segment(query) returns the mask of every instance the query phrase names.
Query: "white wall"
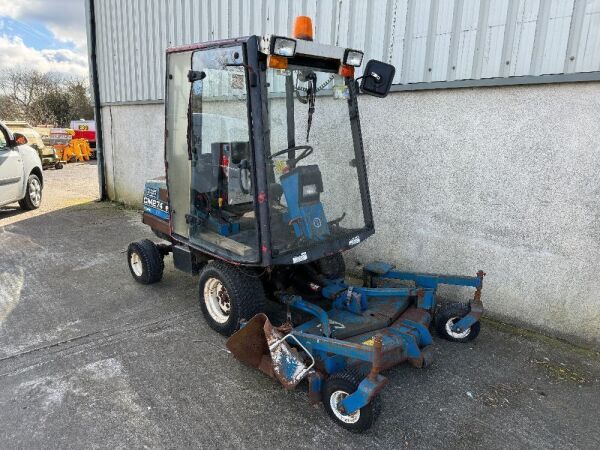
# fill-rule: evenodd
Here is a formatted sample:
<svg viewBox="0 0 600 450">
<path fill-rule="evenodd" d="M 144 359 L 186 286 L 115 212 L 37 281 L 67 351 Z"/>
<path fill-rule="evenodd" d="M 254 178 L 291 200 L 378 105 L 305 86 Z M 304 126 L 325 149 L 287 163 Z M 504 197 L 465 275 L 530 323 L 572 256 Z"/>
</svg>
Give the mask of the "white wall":
<svg viewBox="0 0 600 450">
<path fill-rule="evenodd" d="M 386 99 L 360 97 L 361 117 L 377 234 L 347 255 L 350 261 L 385 260 L 411 270 L 473 274 L 480 268 L 486 271 L 484 302 L 489 315 L 579 341 L 600 346 L 600 183 L 600 83 L 570 84 L 426 91 L 390 94 Z M 103 106 L 108 186 L 110 198 L 140 206 L 144 180 L 162 174 L 164 111 L 162 105 Z"/>
<path fill-rule="evenodd" d="M 147 179 L 159 176 L 164 176 L 164 104 L 147 104 L 131 106 L 105 106 L 101 108 L 103 127 L 105 154 L 105 170 L 108 195 L 110 199 L 141 207 L 144 184 Z"/>
</svg>

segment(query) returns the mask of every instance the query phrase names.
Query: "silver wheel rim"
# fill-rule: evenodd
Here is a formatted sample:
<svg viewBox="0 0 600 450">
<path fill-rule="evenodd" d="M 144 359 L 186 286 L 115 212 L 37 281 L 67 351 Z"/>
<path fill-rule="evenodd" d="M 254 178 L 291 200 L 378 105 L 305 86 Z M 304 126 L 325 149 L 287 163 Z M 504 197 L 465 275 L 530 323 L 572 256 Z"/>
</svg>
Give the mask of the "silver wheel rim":
<svg viewBox="0 0 600 450">
<path fill-rule="evenodd" d="M 41 202 L 41 198 L 42 190 L 40 182 L 37 178 L 32 178 L 29 182 L 29 196 L 31 201 L 34 206 L 38 207 Z"/>
<path fill-rule="evenodd" d="M 349 395 L 346 391 L 339 390 L 332 393 L 329 400 L 330 402 L 330 406 L 336 418 L 345 423 L 349 424 L 353 424 L 357 422 L 360 418 L 360 409 L 351 414 L 344 414 L 340 409 L 340 405 L 341 401 Z"/>
<path fill-rule="evenodd" d="M 142 276 L 143 272 L 143 268 L 142 261 L 138 253 L 134 251 L 134 252 L 131 253 L 130 258 L 130 265 L 135 275 L 139 277 Z"/>
<path fill-rule="evenodd" d="M 445 329 L 447 334 L 451 337 L 455 339 L 461 339 L 465 338 L 470 334 L 471 330 L 471 328 L 466 329 L 461 332 L 457 332 L 453 331 L 452 330 L 453 325 L 461 319 L 458 317 L 452 317 L 446 322 Z"/>
<path fill-rule="evenodd" d="M 204 285 L 204 301 L 208 312 L 211 318 L 216 322 L 220 324 L 226 323 L 229 318 L 231 310 L 231 302 L 228 294 L 222 282 L 215 278 L 209 278 Z"/>
</svg>

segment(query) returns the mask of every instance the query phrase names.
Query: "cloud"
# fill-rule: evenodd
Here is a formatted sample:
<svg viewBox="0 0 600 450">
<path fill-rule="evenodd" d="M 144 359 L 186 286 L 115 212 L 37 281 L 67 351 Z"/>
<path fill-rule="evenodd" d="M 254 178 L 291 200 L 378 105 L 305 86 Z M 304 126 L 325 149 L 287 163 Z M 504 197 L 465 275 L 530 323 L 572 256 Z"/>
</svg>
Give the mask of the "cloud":
<svg viewBox="0 0 600 450">
<path fill-rule="evenodd" d="M 0 0 L 0 15 L 7 16 L 17 20 L 28 22 L 35 21 L 43 23 L 54 35 L 57 40 L 64 42 L 71 42 L 80 49 L 85 50 L 86 44 L 86 34 L 84 0 Z"/>
<path fill-rule="evenodd" d="M 6 36 L 0 36 L 0 68 L 6 68 L 18 66 L 23 66 L 43 72 L 59 73 L 73 76 L 79 78 L 88 76 L 88 66 L 87 55 L 67 49 L 49 49 L 37 50 L 26 46 L 19 37 L 10 38 Z"/>
</svg>

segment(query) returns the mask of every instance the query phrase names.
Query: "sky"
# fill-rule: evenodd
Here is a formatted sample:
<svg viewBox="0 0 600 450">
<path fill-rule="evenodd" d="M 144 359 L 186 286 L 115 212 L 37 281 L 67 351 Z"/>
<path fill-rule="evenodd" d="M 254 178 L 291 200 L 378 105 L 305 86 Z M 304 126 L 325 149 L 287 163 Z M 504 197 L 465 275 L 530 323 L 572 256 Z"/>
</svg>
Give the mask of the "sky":
<svg viewBox="0 0 600 450">
<path fill-rule="evenodd" d="M 84 4 L 84 0 L 0 0 L 0 68 L 15 66 L 24 66 L 44 72 L 51 72 L 79 78 L 88 76 L 88 64 Z"/>
</svg>

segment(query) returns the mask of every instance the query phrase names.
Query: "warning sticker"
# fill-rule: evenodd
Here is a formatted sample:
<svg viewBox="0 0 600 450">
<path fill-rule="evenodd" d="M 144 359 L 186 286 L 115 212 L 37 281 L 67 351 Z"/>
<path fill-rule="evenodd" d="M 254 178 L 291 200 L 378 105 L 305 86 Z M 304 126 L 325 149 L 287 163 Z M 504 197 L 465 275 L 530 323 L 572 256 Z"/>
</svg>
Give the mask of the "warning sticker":
<svg viewBox="0 0 600 450">
<path fill-rule="evenodd" d="M 364 345 L 372 346 L 374 345 L 374 341 L 373 338 L 371 338 L 361 343 Z"/>
</svg>

